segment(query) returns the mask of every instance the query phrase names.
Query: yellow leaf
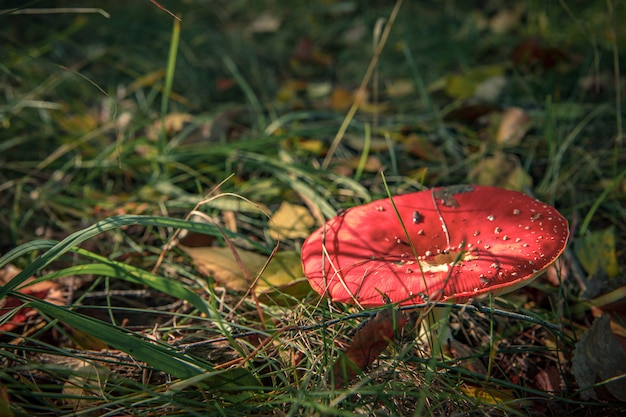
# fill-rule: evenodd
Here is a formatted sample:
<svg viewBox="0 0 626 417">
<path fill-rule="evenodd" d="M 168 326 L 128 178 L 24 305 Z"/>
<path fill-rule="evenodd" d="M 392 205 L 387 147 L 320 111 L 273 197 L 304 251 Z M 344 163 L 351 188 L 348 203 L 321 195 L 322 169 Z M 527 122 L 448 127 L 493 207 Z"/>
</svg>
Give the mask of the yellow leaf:
<svg viewBox="0 0 626 417">
<path fill-rule="evenodd" d="M 140 88 L 152 86 L 158 81 L 162 79 L 165 75 L 165 69 L 160 69 L 144 75 L 138 78 L 132 83 L 127 87 L 127 96 L 133 93 Z"/>
<path fill-rule="evenodd" d="M 504 71 L 503 67 L 497 66 L 486 66 L 472 69 L 463 74 L 452 74 L 447 76 L 445 80 L 445 91 L 448 96 L 455 98 L 467 98 L 472 96 L 479 85 L 491 78 L 504 75 Z"/>
<path fill-rule="evenodd" d="M 14 417 L 14 414 L 11 408 L 11 399 L 8 394 L 8 387 L 4 386 L 0 388 L 0 416 L 7 417 Z"/>
<path fill-rule="evenodd" d="M 488 157 L 481 160 L 469 174 L 471 182 L 481 185 L 486 185 L 497 186 L 511 190 L 522 191 L 532 185 L 532 179 L 526 171 L 522 168 L 518 158 L 513 155 L 509 155 L 502 152 L 496 152 L 493 157 Z"/>
<path fill-rule="evenodd" d="M 501 390 L 491 389 L 482 387 L 464 386 L 460 389 L 468 396 L 476 399 L 480 402 L 484 404 L 492 404 L 494 405 L 506 403 L 511 403 L 516 400 L 512 394 L 512 390 Z"/>
<path fill-rule="evenodd" d="M 61 113 L 53 112 L 53 117 L 63 131 L 72 134 L 72 137 L 90 132 L 96 129 L 98 123 L 97 115 L 85 112 L 77 115 L 68 114 L 65 112 Z"/>
<path fill-rule="evenodd" d="M 289 239 L 306 238 L 309 234 L 311 229 L 315 224 L 315 220 L 310 213 L 307 208 L 289 203 L 284 201 L 271 218 L 269 234 L 274 239 Z"/>
<path fill-rule="evenodd" d="M 265 287 L 265 289 L 272 287 L 280 287 L 291 284 L 295 281 L 304 277 L 300 255 L 294 251 L 286 251 L 284 252 L 277 252 L 271 260 L 261 278 L 262 283 L 259 287 Z"/>
<path fill-rule="evenodd" d="M 278 288 L 271 288 L 264 291 L 258 295 L 259 301 L 266 304 L 271 304 L 283 306 L 290 306 L 299 305 L 305 297 L 313 291 L 307 278 L 301 278 Z"/>
<path fill-rule="evenodd" d="M 577 240 L 575 246 L 575 252 L 581 264 L 587 273 L 591 275 L 595 275 L 600 271 L 604 271 L 609 278 L 616 277 L 619 273 L 619 269 L 615 247 L 615 232 L 613 226 L 604 230 L 591 233 Z"/>
<path fill-rule="evenodd" d="M 231 249 L 227 247 L 190 247 L 179 245 L 180 249 L 191 257 L 197 269 L 203 274 L 212 278 L 219 284 L 231 290 L 242 292 L 247 291 L 263 268 L 267 261 L 268 257 L 257 253 L 237 248 L 237 253 L 241 261 L 241 265 L 237 260 Z M 272 258 L 257 283 L 254 290 L 258 294 L 277 288 L 287 287 L 304 277 L 302 270 L 300 256 L 295 252 L 278 252 Z M 248 279 L 242 269 L 242 265 L 247 271 Z"/>
<path fill-rule="evenodd" d="M 294 141 L 293 146 L 298 149 L 317 155 L 322 155 L 326 150 L 326 145 L 324 141 L 317 139 L 311 139 L 301 138 Z M 291 141 L 289 141 L 288 146 L 292 145 Z M 287 141 L 283 142 L 286 143 Z"/>
<path fill-rule="evenodd" d="M 229 289 L 236 291 L 245 291 L 252 285 L 252 281 L 259 274 L 268 257 L 259 254 L 241 249 L 236 250 L 241 261 L 241 265 L 236 259 L 231 249 L 226 247 L 189 247 L 178 245 L 184 252 L 191 257 L 197 269 L 205 275 L 211 277 L 218 283 Z M 248 278 L 242 270 L 242 266 L 247 270 Z"/>
<path fill-rule="evenodd" d="M 395 79 L 387 82 L 385 86 L 387 94 L 391 97 L 405 97 L 414 94 L 415 90 L 415 82 L 411 79 Z"/>
</svg>

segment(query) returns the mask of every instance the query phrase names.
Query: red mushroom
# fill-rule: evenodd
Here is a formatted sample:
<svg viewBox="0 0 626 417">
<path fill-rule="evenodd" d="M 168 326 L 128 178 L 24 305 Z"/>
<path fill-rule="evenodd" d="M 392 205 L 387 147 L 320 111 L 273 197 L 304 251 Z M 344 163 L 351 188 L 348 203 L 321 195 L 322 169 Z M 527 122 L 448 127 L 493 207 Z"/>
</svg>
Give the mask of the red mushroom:
<svg viewBox="0 0 626 417">
<path fill-rule="evenodd" d="M 309 236 L 302 247 L 303 269 L 313 288 L 333 301 L 358 304 L 364 308 L 384 305 L 384 297 L 403 305 L 450 300 L 460 302 L 490 294 L 499 295 L 528 284 L 551 264 L 565 249 L 569 233 L 567 220 L 553 207 L 521 193 L 494 187 L 461 185 L 445 187 L 393 197 L 393 205 L 389 198 L 349 209 L 329 221 Z"/>
</svg>

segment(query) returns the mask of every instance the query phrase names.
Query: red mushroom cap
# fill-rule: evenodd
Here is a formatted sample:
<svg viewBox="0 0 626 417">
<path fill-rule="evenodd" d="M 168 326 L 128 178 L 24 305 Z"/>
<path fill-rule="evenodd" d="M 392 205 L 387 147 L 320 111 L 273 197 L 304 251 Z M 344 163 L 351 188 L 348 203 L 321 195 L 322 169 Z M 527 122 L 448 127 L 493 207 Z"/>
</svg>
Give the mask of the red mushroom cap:
<svg viewBox="0 0 626 417">
<path fill-rule="evenodd" d="M 565 249 L 569 233 L 567 220 L 553 207 L 521 193 L 494 187 L 461 185 L 440 188 L 393 197 L 393 203 L 387 198 L 349 209 L 329 221 L 309 236 L 302 247 L 303 270 L 315 290 L 330 297 L 333 301 L 358 304 L 367 307 L 383 305 L 385 296 L 394 302 L 406 305 L 425 301 L 466 300 L 490 293 L 496 295 L 506 293 L 529 283 L 553 262 Z"/>
</svg>

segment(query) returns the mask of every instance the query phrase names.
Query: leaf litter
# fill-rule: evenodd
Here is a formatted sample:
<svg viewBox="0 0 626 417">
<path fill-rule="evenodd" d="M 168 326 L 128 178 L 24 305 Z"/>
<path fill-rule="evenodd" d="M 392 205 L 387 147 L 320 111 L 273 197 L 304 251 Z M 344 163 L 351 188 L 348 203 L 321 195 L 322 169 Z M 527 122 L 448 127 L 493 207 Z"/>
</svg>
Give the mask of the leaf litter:
<svg viewBox="0 0 626 417">
<path fill-rule="evenodd" d="M 557 103 L 552 110 L 559 129 L 567 129 L 570 122 L 577 121 L 587 113 L 586 97 L 574 102 L 562 101 L 572 71 L 580 75 L 571 85 L 580 85 L 581 91 L 592 96 L 594 100 L 609 98 L 614 90 L 614 76 L 610 69 L 596 74 L 580 76 L 584 71 L 577 66 L 578 52 L 569 52 L 570 45 L 548 38 L 555 27 L 547 26 L 546 16 L 527 6 L 501 7 L 492 5 L 490 10 L 479 10 L 459 16 L 448 16 L 463 24 L 456 34 L 456 43 L 487 32 L 510 37 L 507 44 L 492 44 L 482 57 L 494 63 L 492 53 L 508 53 L 515 72 L 513 76 L 509 64 L 466 63 L 443 71 L 431 70 L 440 80 L 419 80 L 422 75 L 416 72 L 382 78 L 386 91 L 376 100 L 373 89 L 358 95 L 353 77 L 346 82 L 331 82 L 324 78 L 328 74 L 341 78 L 350 72 L 348 59 L 315 37 L 308 35 L 294 34 L 295 45 L 291 45 L 290 56 L 282 59 L 283 78 L 275 82 L 284 96 L 276 96 L 276 103 L 271 103 L 273 95 L 264 93 L 268 98 L 266 104 L 270 113 L 277 109 L 288 112 L 315 109 L 312 117 L 281 124 L 276 134 L 300 138 L 289 141 L 290 147 L 282 147 L 290 156 L 303 154 L 307 155 L 306 169 L 319 166 L 328 149 L 329 138 L 333 135 L 337 124 L 334 120 L 332 129 L 326 130 L 317 123 L 325 110 L 342 114 L 358 98 L 364 111 L 358 114 L 350 128 L 357 130 L 349 135 L 357 140 L 346 141 L 339 146 L 336 157 L 332 162 L 341 168 L 345 161 L 357 161 L 362 148 L 363 135 L 358 130 L 360 123 L 387 123 L 391 125 L 380 147 L 374 147 L 362 181 L 372 195 L 385 196 L 385 189 L 377 177 L 377 170 L 398 174 L 391 187 L 406 191 L 415 186 L 431 186 L 443 182 L 456 183 L 465 182 L 468 177 L 474 182 L 496 184 L 518 189 L 527 189 L 540 180 L 546 167 L 544 162 L 556 151 L 578 158 L 573 167 L 562 166 L 563 174 L 555 180 L 560 182 L 544 197 L 557 200 L 566 212 L 575 207 L 571 216 L 584 215 L 587 201 L 593 201 L 594 195 L 588 191 L 603 186 L 611 179 L 592 156 L 589 165 L 595 168 L 591 171 L 579 164 L 581 155 L 597 151 L 598 131 L 590 132 L 594 142 L 586 142 L 582 136 L 569 147 L 549 136 L 551 132 L 539 123 L 534 125 L 537 108 L 547 96 L 542 86 L 550 86 L 553 78 L 559 78 L 558 88 L 548 92 Z M 595 396 L 603 401 L 621 400 L 621 378 L 605 366 L 604 355 L 607 352 L 621 358 L 619 349 L 609 333 L 609 328 L 618 335 L 619 320 L 612 320 L 607 327 L 605 316 L 591 324 L 588 303 L 583 304 L 585 312 L 575 311 L 571 317 L 563 303 L 591 297 L 594 313 L 609 312 L 615 315 L 623 309 L 624 301 L 618 297 L 623 291 L 623 224 L 612 210 L 624 200 L 612 194 L 601 206 L 600 214 L 594 220 L 592 233 L 576 238 L 576 256 L 590 277 L 586 289 L 601 288 L 590 297 L 580 296 L 581 290 L 557 271 L 551 283 L 557 283 L 563 292 L 557 295 L 540 280 L 537 286 L 526 290 L 511 304 L 505 304 L 509 310 L 523 309 L 541 316 L 547 314 L 555 321 L 560 321 L 564 331 L 558 337 L 534 325 L 517 326 L 514 320 L 496 320 L 492 317 L 462 314 L 452 319 L 457 331 L 453 348 L 454 360 L 471 370 L 474 374 L 462 374 L 460 390 L 478 403 L 496 406 L 534 396 L 538 394 L 524 389 L 540 389 L 549 399 L 551 395 L 573 398 L 578 384 L 581 395 Z M 215 157 L 201 149 L 216 147 L 220 144 L 237 143 L 248 135 L 255 135 L 249 125 L 248 110 L 241 103 L 243 99 L 237 96 L 240 85 L 230 74 L 214 77 L 217 96 L 194 90 L 193 77 L 185 79 L 192 94 L 175 94 L 171 97 L 181 105 L 180 109 L 162 118 L 151 114 L 148 121 L 140 120 L 141 112 L 148 109 L 151 95 L 161 88 L 160 84 L 166 76 L 164 71 L 137 65 L 131 72 L 140 71 L 132 77 L 136 82 L 118 86 L 125 100 L 137 98 L 138 104 L 124 109 L 124 116 L 117 119 L 120 124 L 117 134 L 125 139 L 120 144 L 135 150 L 129 154 L 124 154 L 124 148 L 117 148 L 123 155 L 116 161 L 133 167 L 110 177 L 103 171 L 103 192 L 100 184 L 78 190 L 72 188 L 72 183 L 81 177 L 73 177 L 73 182 L 67 184 L 71 193 L 78 195 L 85 191 L 98 202 L 87 211 L 105 207 L 96 217 L 134 212 L 148 214 L 158 205 L 160 210 L 170 210 L 171 216 L 183 215 L 179 210 L 196 196 L 199 184 L 205 185 L 217 182 L 225 170 L 237 171 L 235 183 L 242 189 L 260 175 L 273 180 L 272 173 L 238 159 L 236 150 L 226 156 L 222 153 Z M 215 246 L 219 238 L 213 237 L 190 251 L 186 248 L 180 247 L 192 260 L 193 266 L 202 273 L 200 279 L 215 279 L 225 290 L 218 289 L 220 311 L 227 311 L 240 300 L 240 293 L 248 291 L 253 285 L 261 303 L 269 303 L 271 307 L 261 307 L 261 313 L 267 314 L 278 305 L 272 302 L 279 294 L 287 294 L 299 301 L 292 309 L 280 310 L 282 315 L 273 315 L 264 325 L 280 327 L 288 323 L 309 323 L 318 319 L 309 315 L 307 302 L 319 302 L 307 297 L 307 289 L 305 285 L 292 293 L 287 289 L 302 284 L 302 275 L 297 258 L 299 244 L 311 224 L 301 209 L 286 208 L 285 216 L 274 219 L 279 227 L 266 230 L 255 223 L 251 214 L 240 208 L 209 207 L 210 210 L 229 210 L 233 213 L 243 214 L 244 220 L 233 215 L 225 223 L 228 229 L 248 232 L 254 229 L 254 239 L 262 239 L 266 234 L 271 238 L 279 238 L 288 250 L 277 252 L 257 283 L 253 283 L 269 257 L 249 248 L 237 249 L 241 262 L 237 261 L 232 249 Z M 263 357 L 258 369 L 276 361 L 283 361 L 269 372 L 280 393 L 281 387 L 304 380 L 310 381 L 306 388 L 319 393 L 320 385 L 312 375 L 323 375 L 312 364 L 319 363 L 320 351 L 327 347 L 337 353 L 334 347 L 316 340 L 311 332 L 299 332 L 296 337 L 279 337 L 275 344 L 282 344 L 281 349 L 272 344 L 262 345 L 251 338 L 237 342 L 237 349 L 228 341 L 222 346 L 229 354 L 213 355 L 210 360 L 219 364 L 228 364 L 238 360 L 243 362 L 249 355 Z M 367 380 L 368 370 L 391 359 L 381 354 L 394 338 L 393 315 L 385 316 L 381 314 L 356 331 L 352 342 L 341 355 L 353 365 L 347 366 L 340 360 L 322 365 L 332 372 L 341 387 L 357 387 Z M 121 259 L 144 266 L 150 263 L 148 259 L 154 248 L 161 245 L 165 233 L 160 231 L 153 234 L 136 228 L 127 228 L 113 238 L 90 243 L 104 253 L 112 252 Z M 313 180 L 307 176 L 307 181 L 336 207 L 347 207 L 357 204 L 362 197 L 332 181 L 325 182 L 324 174 Z M 52 119 L 64 135 L 83 134 L 98 127 L 102 122 L 96 115 L 101 113 L 92 109 L 77 116 L 68 116 L 66 121 L 60 112 L 54 113 Z M 290 22 L 282 13 L 267 9 L 250 20 L 248 36 L 267 36 L 285 31 Z M 196 284 L 183 257 L 172 250 L 161 273 L 180 280 L 205 296 Z M 155 172 L 155 159 L 168 160 L 163 166 L 175 173 L 171 182 L 185 192 L 176 198 L 171 192 L 154 191 L 154 182 L 144 180 Z M 260 310 L 247 303 L 227 315 L 230 325 L 251 326 L 261 332 L 263 328 L 255 315 Z M 444 124 L 437 126 L 437 120 L 427 121 L 433 126 L 423 130 L 424 123 L 415 121 L 416 116 L 429 111 L 427 105 L 415 96 L 425 86 L 435 104 L 434 114 L 444 109 Z M 77 154 L 67 153 L 68 160 L 75 158 L 77 168 L 81 169 L 81 161 L 87 162 L 91 170 L 96 166 L 90 158 L 98 155 L 103 143 L 93 141 L 74 148 Z M 44 217 L 55 218 L 61 206 L 55 201 L 64 193 L 45 193 L 45 187 L 38 187 L 32 192 L 42 197 L 37 199 L 46 210 Z M 267 205 L 276 210 L 285 199 L 293 206 L 302 208 L 294 193 L 285 195 L 283 184 L 265 195 Z M 162 153 L 157 142 L 164 129 L 169 138 L 179 135 L 191 124 L 199 127 L 193 134 L 185 138 L 176 137 L 167 153 Z M 160 321 L 152 333 L 156 340 L 160 334 L 169 341 L 180 340 L 180 329 L 160 332 L 158 327 L 166 321 Z M 350 42 L 364 39 L 362 29 L 369 26 L 360 21 L 351 23 L 346 33 L 356 33 Z M 218 100 L 224 97 L 235 98 L 239 105 L 234 113 L 219 107 Z M 525 411 L 556 411 L 538 400 L 535 404 L 523 405 Z M 576 337 L 581 337 L 576 345 L 575 362 L 576 384 L 571 379 L 571 348 Z M 200 334 L 200 338 L 208 339 L 223 334 L 215 323 L 200 322 L 216 334 Z M 112 362 L 116 360 L 132 362 L 132 358 L 117 352 L 104 366 L 120 371 Z M 34 315 L 26 317 L 15 315 L 18 327 L 31 322 L 43 323 L 40 317 Z M 16 191 L 15 202 L 7 200 L 6 208 L 14 204 L 14 212 L 19 212 L 25 200 Z M 151 295 L 133 305 L 144 308 L 158 308 Z M 116 299 L 115 291 L 123 292 L 131 289 L 117 284 L 113 292 L 101 298 L 103 303 Z M 542 34 L 542 38 L 524 39 L 524 24 Z M 207 125 L 207 113 L 196 117 L 196 112 L 205 110 L 198 102 L 211 104 L 209 119 L 215 122 Z M 68 210 L 57 218 L 78 222 L 82 212 L 71 214 Z M 411 397 L 411 391 L 407 390 L 400 395 L 410 400 L 406 410 L 414 410 L 417 397 Z M 169 306 L 171 313 L 185 315 L 191 311 L 183 305 Z M 76 383 L 100 388 L 97 382 L 88 375 Z M 563 37 L 576 38 L 567 24 L 558 28 Z M 350 6 L 351 2 L 329 2 L 327 7 L 336 10 L 342 7 Z M 179 164 L 192 154 L 198 160 L 179 170 Z M 529 92 L 528 97 L 515 90 L 520 77 L 527 77 L 520 89 Z M 343 15 L 351 17 L 353 12 L 335 12 L 330 20 L 339 21 Z M 607 222 L 615 222 L 618 227 L 613 230 L 613 242 L 606 229 Z M 285 369 L 291 369 L 289 364 L 293 364 L 293 379 L 278 375 Z M 383 377 L 375 380 L 385 389 L 395 389 Z M 86 389 L 76 394 L 87 397 L 83 405 L 91 402 L 91 392 Z M 40 174 L 28 177 L 26 184 L 38 184 Z M 147 334 L 151 326 L 137 321 L 135 325 Z M 186 51 L 186 57 L 201 66 L 203 60 L 193 56 Z M 117 178 L 124 191 L 108 188 Z M 450 410 L 437 409 L 431 402 L 429 411 L 450 414 Z M 331 342 L 342 336 L 328 327 Z M 324 27 L 325 37 L 334 38 L 333 28 Z M 8 96 L 19 92 L 18 84 L 8 84 L 12 90 Z M 12 116 L 10 127 L 19 126 L 22 121 Z M 353 176 L 354 166 L 346 166 L 345 176 Z M 60 159 L 53 161 L 53 169 L 63 169 Z M 500 107 L 502 102 L 512 102 L 520 107 Z M 409 381 L 415 387 L 415 381 L 423 381 L 423 373 Z M 16 396 L 6 395 L 4 390 L 1 397 L 14 402 Z M 71 346 L 69 342 L 57 337 L 52 341 Z M 136 197 L 137 185 L 143 186 L 144 193 Z M 83 352 L 88 358 L 97 356 L 100 352 Z M 453 375 L 461 368 L 451 367 L 445 370 Z M 402 41 L 394 44 L 397 52 L 403 50 Z M 123 255 L 117 251 L 121 242 L 130 246 L 122 249 Z M 597 23 L 593 19 L 586 22 L 592 30 Z M 611 159 L 611 155 L 598 153 L 598 158 Z M 37 229 L 27 222 L 22 230 Z M 31 293 L 36 297 L 46 299 L 47 294 Z M 203 36 L 212 37 L 205 33 L 195 39 L 202 44 Z M 419 358 L 421 347 L 417 346 L 413 352 Z M 402 112 L 409 108 L 410 117 L 403 117 Z M 142 376 L 134 373 L 132 380 L 142 380 Z M 528 111 L 533 112 L 533 122 L 528 121 Z M 94 316 L 107 320 L 101 313 L 93 312 Z M 426 368 L 411 363 L 422 373 Z M 280 48 L 284 43 L 276 42 L 272 48 Z M 420 173 L 413 178 L 407 173 L 412 171 Z M 40 114 L 45 121 L 45 109 L 40 108 Z M 610 125 L 613 121 L 604 119 L 602 125 Z M 480 385 L 480 381 L 489 381 L 491 386 Z M 411 375 L 412 369 L 407 367 L 405 376 Z M 420 388 L 425 391 L 430 387 L 424 383 Z M 423 29 L 416 25 L 412 30 L 418 32 Z M 303 163 L 296 158 L 291 160 L 294 164 Z M 163 382 L 165 377 L 161 374 L 157 382 Z M 503 412 L 506 408 L 487 409 Z M 494 333 L 489 333 L 490 325 L 496 329 Z M 56 48 L 57 53 L 63 54 L 63 48 Z M 319 24 L 317 14 L 312 24 Z M 160 119 L 165 121 L 165 130 L 160 124 Z M 25 175 L 23 169 L 19 168 L 19 176 Z M 602 299 L 607 294 L 612 296 L 610 300 Z M 517 100 L 515 94 L 528 100 Z M 569 176 L 574 187 L 568 187 Z M 409 54 L 415 51 L 404 49 L 404 53 Z M 128 321 L 121 321 L 119 326 L 125 326 Z M 546 126 L 550 120 L 550 115 L 546 115 Z M 228 115 L 219 120 L 219 113 Z M 143 123 L 145 128 L 137 127 L 137 123 Z M 567 260 L 566 268 L 570 268 L 571 261 Z M 116 375 L 109 375 L 110 380 L 115 380 Z M 129 118 L 129 112 L 134 114 L 135 119 Z M 362 66 L 356 71 L 360 77 Z M 70 143 L 75 138 L 64 139 Z M 83 407 L 80 402 L 72 405 Z M 94 176 L 100 176 L 96 168 Z M 619 369 L 619 364 L 615 363 L 615 370 Z M 273 262 L 277 262 L 275 273 Z M 242 264 L 247 273 L 241 271 Z M 614 286 L 605 285 L 613 281 Z M 602 29 L 608 30 L 603 22 Z M 43 171 L 41 177 L 49 174 Z"/>
</svg>

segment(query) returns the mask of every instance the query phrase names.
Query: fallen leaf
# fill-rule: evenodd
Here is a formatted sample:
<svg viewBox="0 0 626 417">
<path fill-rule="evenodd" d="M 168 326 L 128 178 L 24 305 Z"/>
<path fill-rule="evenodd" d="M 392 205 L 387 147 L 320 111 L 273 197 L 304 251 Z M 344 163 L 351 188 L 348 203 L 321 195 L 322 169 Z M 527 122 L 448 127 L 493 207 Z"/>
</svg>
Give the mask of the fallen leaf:
<svg viewBox="0 0 626 417">
<path fill-rule="evenodd" d="M 414 133 L 410 133 L 406 138 L 403 144 L 404 146 L 404 150 L 411 155 L 425 161 L 433 162 L 444 161 L 444 156 L 439 149 L 430 142 L 427 137 Z"/>
<path fill-rule="evenodd" d="M 240 265 L 231 249 L 227 247 L 187 247 L 179 244 L 179 248 L 192 258 L 194 264 L 199 271 L 203 274 L 214 279 L 217 283 L 229 289 L 242 292 L 247 290 L 252 286 L 252 281 L 261 270 L 268 257 L 253 252 L 241 249 L 236 250 L 243 265 Z M 242 266 L 246 269 L 249 279 L 242 270 Z"/>
<path fill-rule="evenodd" d="M 270 226 L 269 233 L 272 238 L 276 240 L 285 239 L 292 239 L 305 238 L 309 235 L 311 230 L 316 224 L 315 220 L 307 208 L 284 201 L 280 206 L 278 210 L 274 213 L 269 222 Z"/>
<path fill-rule="evenodd" d="M 491 104 L 479 103 L 467 103 L 462 106 L 453 109 L 443 117 L 445 121 L 457 121 L 465 123 L 475 123 L 491 113 L 499 110 L 499 108 Z"/>
<path fill-rule="evenodd" d="M 110 370 L 102 366 L 92 364 L 92 363 L 78 359 L 68 358 L 68 362 L 63 365 L 70 369 L 71 374 L 63 386 L 62 392 L 65 396 L 66 403 L 72 405 L 75 411 L 87 408 L 91 406 L 97 401 L 102 400 L 102 393 L 106 387 Z"/>
<path fill-rule="evenodd" d="M 386 348 L 393 339 L 396 331 L 402 328 L 408 320 L 401 311 L 386 309 L 379 312 L 363 326 L 357 330 L 349 347 L 344 353 L 335 363 L 333 367 L 333 374 L 335 387 L 342 387 L 359 373 L 363 371 L 371 365 Z"/>
<path fill-rule="evenodd" d="M 56 305 L 64 305 L 65 299 L 58 283 L 54 281 L 48 280 L 30 284 L 35 279 L 31 277 L 24 282 L 17 291 L 52 303 Z M 26 323 L 29 318 L 38 314 L 37 311 L 30 308 L 19 308 L 23 305 L 22 301 L 14 297 L 9 296 L 0 300 L 0 317 L 8 312 L 18 309 L 16 313 L 0 326 L 0 331 L 9 332 Z M 22 270 L 10 264 L 0 270 L 0 286 L 4 286 Z"/>
<path fill-rule="evenodd" d="M 144 75 L 138 78 L 127 87 L 125 92 L 125 96 L 128 96 L 135 92 L 135 91 L 145 87 L 149 87 L 153 86 L 164 77 L 166 73 L 166 69 L 160 69 Z"/>
<path fill-rule="evenodd" d="M 385 83 L 385 89 L 388 96 L 396 98 L 408 96 L 414 94 L 415 90 L 415 84 L 414 80 L 410 79 L 397 79 L 393 80 L 390 80 Z"/>
<path fill-rule="evenodd" d="M 557 393 L 560 391 L 561 383 L 561 376 L 559 371 L 555 365 L 550 365 L 543 369 L 538 369 L 535 378 L 535 382 L 540 389 L 545 392 L 550 392 Z"/>
<path fill-rule="evenodd" d="M 266 291 L 277 288 L 283 288 L 292 284 L 298 280 L 304 277 L 301 258 L 299 253 L 295 251 L 284 251 L 275 253 L 263 273 L 256 289 L 260 292 Z"/>
<path fill-rule="evenodd" d="M 372 155 L 368 155 L 363 166 L 363 171 L 372 173 L 373 172 L 380 172 L 383 168 L 383 164 L 377 156 Z M 361 156 L 357 155 L 349 160 L 341 163 L 344 168 L 357 169 L 361 164 Z"/>
<path fill-rule="evenodd" d="M 612 316 L 611 327 L 615 335 L 622 338 L 626 344 L 626 329 L 623 325 L 626 320 L 626 274 L 622 274 L 608 280 L 606 273 L 598 273 L 587 279 L 585 291 L 581 294 L 580 298 L 587 301 L 588 305 L 592 306 L 592 313 L 598 317 L 604 314 L 608 314 Z"/>
<path fill-rule="evenodd" d="M 493 156 L 482 159 L 469 174 L 470 179 L 474 184 L 496 186 L 512 190 L 522 191 L 532 185 L 532 179 L 526 171 L 524 171 L 517 157 L 498 151 Z"/>
<path fill-rule="evenodd" d="M 308 98 L 312 100 L 319 100 L 324 98 L 328 98 L 331 94 L 333 89 L 332 83 L 326 81 L 323 82 L 311 82 L 307 84 L 306 89 L 306 93 Z"/>
<path fill-rule="evenodd" d="M 197 269 L 203 274 L 214 279 L 220 285 L 234 291 L 243 292 L 248 290 L 267 262 L 268 257 L 254 252 L 242 249 L 237 249 L 237 253 L 241 261 L 241 265 L 237 260 L 231 249 L 227 247 L 189 247 L 179 244 L 178 247 L 190 256 Z M 255 294 L 260 294 L 264 292 L 289 286 L 303 277 L 300 256 L 295 252 L 278 252 L 271 259 L 254 287 Z M 242 270 L 242 266 L 246 269 L 248 278 Z"/>
<path fill-rule="evenodd" d="M 101 351 L 106 349 L 109 347 L 108 344 L 97 338 L 97 337 L 81 331 L 74 328 L 70 328 L 67 330 L 71 333 L 73 342 L 81 349 L 86 350 Z"/>
<path fill-rule="evenodd" d="M 473 95 L 473 100 L 491 103 L 497 103 L 509 81 L 507 77 L 503 75 L 499 75 L 488 78 L 476 86 Z"/>
<path fill-rule="evenodd" d="M 384 138 L 379 136 L 375 136 L 370 139 L 368 146 L 369 152 L 387 152 L 389 149 L 389 142 Z M 346 144 L 353 148 L 357 151 L 361 152 L 365 150 L 366 146 L 366 140 L 362 135 L 358 135 L 346 134 L 344 139 Z M 393 139 L 401 139 L 401 134 L 396 138 L 390 133 L 390 137 Z"/>
<path fill-rule="evenodd" d="M 523 4 L 516 4 L 512 9 L 502 8 L 493 16 L 489 20 L 489 27 L 492 32 L 496 34 L 504 34 L 511 31 L 520 25 L 524 10 Z"/>
<path fill-rule="evenodd" d="M 281 20 L 277 14 L 266 11 L 258 15 L 250 24 L 247 29 L 253 33 L 271 33 L 275 32 L 279 29 L 281 24 Z"/>
<path fill-rule="evenodd" d="M 483 404 L 489 404 L 493 405 L 502 404 L 512 404 L 516 399 L 513 394 L 513 390 L 491 389 L 483 387 L 467 386 L 462 386 L 461 389 L 466 396 L 474 398 Z"/>
<path fill-rule="evenodd" d="M 615 243 L 615 231 L 613 226 L 604 230 L 593 232 L 578 239 L 575 244 L 575 252 L 581 265 L 589 275 L 593 276 L 602 271 L 610 279 L 619 275 L 619 267 L 617 259 Z"/>
<path fill-rule="evenodd" d="M 448 341 L 448 346 L 444 346 L 452 357 L 458 360 L 461 365 L 473 372 L 483 375 L 488 375 L 488 370 L 481 361 L 479 356 L 476 351 L 469 346 L 453 338 L 449 338 Z"/>
<path fill-rule="evenodd" d="M 317 155 L 321 155 L 325 153 L 327 147 L 324 141 L 317 139 L 299 139 L 296 144 L 297 148 L 301 149 L 307 152 Z"/>
<path fill-rule="evenodd" d="M 217 90 L 220 91 L 224 91 L 229 89 L 237 85 L 237 81 L 235 79 L 231 78 L 221 77 L 217 77 L 215 81 L 215 85 Z"/>
<path fill-rule="evenodd" d="M 305 81 L 297 79 L 289 79 L 284 82 L 278 90 L 276 94 L 276 98 L 279 102 L 286 103 L 290 102 L 298 98 L 298 95 L 306 90 L 308 85 Z"/>
<path fill-rule="evenodd" d="M 66 111 L 62 112 L 50 112 L 54 119 L 62 130 L 72 134 L 74 137 L 94 131 L 98 125 L 97 115 L 86 112 L 79 114 L 70 114 Z"/>
<path fill-rule="evenodd" d="M 332 110 L 339 111 L 344 111 L 349 109 L 352 105 L 355 100 L 355 95 L 353 92 L 341 87 L 336 87 L 331 94 L 331 99 L 330 106 Z"/>
<path fill-rule="evenodd" d="M 8 387 L 3 385 L 0 389 L 0 416 L 7 417 L 14 417 L 15 414 L 13 413 L 11 405 L 11 399 L 8 393 Z"/>
<path fill-rule="evenodd" d="M 499 126 L 495 140 L 499 145 L 513 146 L 518 145 L 531 127 L 531 119 L 523 109 L 516 107 L 512 107 L 507 109 L 502 113 Z"/>
<path fill-rule="evenodd" d="M 476 89 L 479 85 L 493 77 L 502 77 L 505 73 L 504 68 L 500 66 L 485 66 L 472 69 L 463 74 L 451 74 L 446 76 L 443 81 L 444 90 L 447 95 L 451 97 L 461 99 L 468 98 L 474 95 Z"/>
<path fill-rule="evenodd" d="M 569 61 L 567 56 L 561 49 L 543 46 L 541 39 L 528 39 L 519 44 L 514 50 L 512 54 L 512 59 L 515 65 L 525 70 L 529 70 L 535 68 L 551 68 L 558 64 Z"/>
<path fill-rule="evenodd" d="M 191 123 L 193 121 L 193 117 L 189 114 L 185 113 L 170 113 L 165 116 L 164 121 L 160 119 L 155 121 L 153 124 L 146 129 L 146 137 L 152 140 L 157 140 L 165 129 L 165 131 L 168 136 L 180 132 L 187 123 Z"/>
<path fill-rule="evenodd" d="M 626 401 L 626 352 L 616 337 L 611 331 L 609 314 L 596 319 L 590 328 L 585 332 L 576 345 L 572 362 L 574 375 L 581 391 L 581 397 L 585 400 L 598 399 L 598 394 L 602 392 L 600 386 L 606 389 L 612 396 L 621 401 Z M 601 385 L 594 387 L 597 383 Z"/>
<path fill-rule="evenodd" d="M 281 287 L 270 288 L 258 294 L 259 301 L 266 304 L 270 304 L 282 306 L 292 306 L 301 305 L 303 299 L 311 293 L 312 289 L 307 278 L 299 278 L 290 283 L 279 286 Z"/>
</svg>

